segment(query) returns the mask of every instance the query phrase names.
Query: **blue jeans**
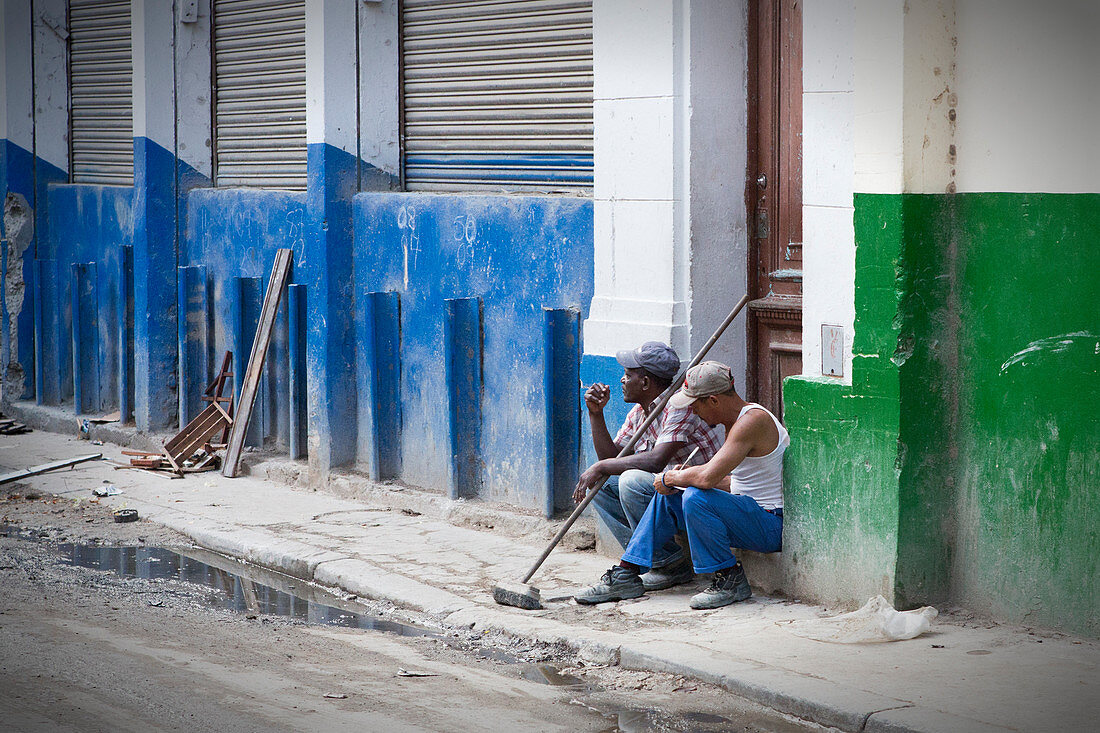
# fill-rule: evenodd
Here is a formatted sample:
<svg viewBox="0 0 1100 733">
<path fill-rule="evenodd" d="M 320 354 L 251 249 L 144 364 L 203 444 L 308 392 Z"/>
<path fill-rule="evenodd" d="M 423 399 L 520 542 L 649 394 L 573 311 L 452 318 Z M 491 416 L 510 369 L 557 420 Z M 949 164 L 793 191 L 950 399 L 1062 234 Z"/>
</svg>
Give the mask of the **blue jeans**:
<svg viewBox="0 0 1100 733">
<path fill-rule="evenodd" d="M 627 547 L 636 528 L 655 494 L 654 485 L 655 474 L 639 470 L 631 469 L 618 476 L 609 477 L 593 501 L 598 513 L 623 548 Z M 673 539 L 675 531 L 655 549 L 646 566 L 663 567 L 678 562 L 683 556 L 683 550 Z"/>
<path fill-rule="evenodd" d="M 686 530 L 695 571 L 699 573 L 709 573 L 735 566 L 737 561 L 731 549 L 735 547 L 763 553 L 779 552 L 782 545 L 782 518 L 766 511 L 750 497 L 713 489 L 686 488 L 682 492 L 670 495 L 655 494 L 621 558 L 644 569 L 655 566 L 655 548 L 661 548 L 678 531 Z"/>
</svg>

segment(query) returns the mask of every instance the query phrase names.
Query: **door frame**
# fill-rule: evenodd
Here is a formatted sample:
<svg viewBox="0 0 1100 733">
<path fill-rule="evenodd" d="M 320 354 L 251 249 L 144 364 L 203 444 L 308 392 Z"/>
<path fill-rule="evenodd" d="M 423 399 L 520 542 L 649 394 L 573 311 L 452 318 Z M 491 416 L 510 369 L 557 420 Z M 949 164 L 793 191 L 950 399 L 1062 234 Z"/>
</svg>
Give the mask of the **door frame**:
<svg viewBox="0 0 1100 733">
<path fill-rule="evenodd" d="M 747 371 L 746 398 L 755 399 L 771 408 L 782 409 L 779 354 L 791 355 L 801 351 L 802 295 L 802 255 L 800 242 L 802 218 L 802 153 L 801 142 L 802 114 L 802 0 L 750 0 L 748 9 L 747 128 L 747 169 L 745 199 L 748 223 L 747 285 L 751 298 L 747 320 Z M 767 361 L 773 373 L 763 374 L 763 348 L 776 355 Z M 797 336 L 797 344 L 790 338 L 771 339 L 772 332 Z M 776 390 L 770 398 L 759 393 L 762 385 Z M 762 172 L 769 177 L 763 189 L 757 180 Z M 766 129 L 773 144 L 765 146 L 762 142 Z M 760 236 L 766 228 L 768 237 Z"/>
</svg>

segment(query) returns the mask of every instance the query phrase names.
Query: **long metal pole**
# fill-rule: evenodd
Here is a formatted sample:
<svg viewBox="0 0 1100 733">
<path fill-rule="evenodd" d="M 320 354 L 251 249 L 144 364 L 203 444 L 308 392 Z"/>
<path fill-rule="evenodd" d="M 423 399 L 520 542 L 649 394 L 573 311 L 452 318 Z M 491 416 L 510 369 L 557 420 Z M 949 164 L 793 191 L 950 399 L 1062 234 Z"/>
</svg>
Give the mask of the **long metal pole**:
<svg viewBox="0 0 1100 733">
<path fill-rule="evenodd" d="M 686 371 L 700 363 L 712 347 L 748 302 L 749 298 L 746 293 L 710 338 L 696 354 L 683 372 L 679 374 L 662 394 L 652 410 L 627 444 L 618 454 L 619 458 L 628 455 L 642 435 L 662 411 L 682 383 Z M 589 492 L 583 501 L 577 506 L 522 580 L 526 584 L 575 522 L 595 497 L 608 478 L 604 476 Z"/>
<path fill-rule="evenodd" d="M 30 468 L 9 473 L 0 476 L 0 485 L 8 483 L 54 470 L 75 465 L 79 463 L 91 460 L 98 460 L 103 456 L 99 453 L 95 453 L 35 466 Z"/>
</svg>

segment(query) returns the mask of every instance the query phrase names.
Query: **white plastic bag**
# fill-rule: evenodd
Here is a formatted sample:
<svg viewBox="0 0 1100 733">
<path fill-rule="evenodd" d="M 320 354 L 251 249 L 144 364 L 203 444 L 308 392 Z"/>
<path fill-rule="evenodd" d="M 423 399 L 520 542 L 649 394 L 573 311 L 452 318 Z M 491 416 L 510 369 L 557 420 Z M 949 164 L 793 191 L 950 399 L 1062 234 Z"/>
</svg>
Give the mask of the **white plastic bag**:
<svg viewBox="0 0 1100 733">
<path fill-rule="evenodd" d="M 929 630 L 931 626 L 931 620 L 938 616 L 937 610 L 929 606 L 910 611 L 900 612 L 894 609 L 883 596 L 879 595 L 869 600 L 860 610 L 829 618 L 792 621 L 787 627 L 792 633 L 806 638 L 835 643 L 859 643 L 893 641 L 911 639 Z"/>
</svg>

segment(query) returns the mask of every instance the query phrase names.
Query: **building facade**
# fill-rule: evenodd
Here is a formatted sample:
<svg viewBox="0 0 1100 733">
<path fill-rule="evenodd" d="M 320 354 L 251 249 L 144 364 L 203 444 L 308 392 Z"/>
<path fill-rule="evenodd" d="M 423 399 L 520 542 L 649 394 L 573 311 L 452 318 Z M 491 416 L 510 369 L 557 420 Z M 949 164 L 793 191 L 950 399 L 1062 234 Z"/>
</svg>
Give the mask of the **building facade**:
<svg viewBox="0 0 1100 733">
<path fill-rule="evenodd" d="M 1100 425 L 1092 407 L 1100 396 L 1100 147 L 1095 138 L 1098 10 L 1086 0 L 1057 0 L 1038 8 L 1025 0 L 278 0 L 4 0 L 0 7 L 0 185 L 4 198 L 3 396 L 95 414 L 117 409 L 142 432 L 170 432 L 193 416 L 225 350 L 247 355 L 276 249 L 294 250 L 293 272 L 275 332 L 249 440 L 307 461 L 316 484 L 337 468 L 553 514 L 565 509 L 588 443 L 580 407 L 583 386 L 619 379 L 614 353 L 651 338 L 668 342 L 687 361 L 745 292 L 753 302 L 710 354 L 730 363 L 747 394 L 782 412 L 790 432 L 784 553 L 750 559 L 761 584 L 795 597 L 849 606 L 880 592 L 898 604 L 957 603 L 996 617 L 1097 636 Z M 626 414 L 614 400 L 609 422 Z"/>
</svg>

